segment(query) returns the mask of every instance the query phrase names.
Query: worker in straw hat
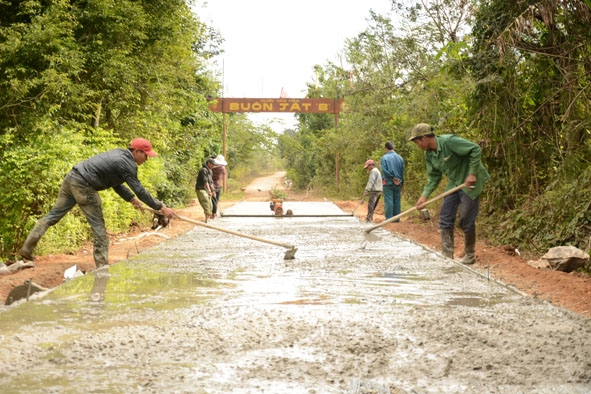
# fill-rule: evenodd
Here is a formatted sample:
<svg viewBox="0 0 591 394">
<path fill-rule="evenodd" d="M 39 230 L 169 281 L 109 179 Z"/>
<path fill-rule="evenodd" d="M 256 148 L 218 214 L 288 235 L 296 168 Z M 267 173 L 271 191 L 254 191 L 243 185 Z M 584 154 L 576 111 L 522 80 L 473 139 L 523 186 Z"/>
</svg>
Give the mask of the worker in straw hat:
<svg viewBox="0 0 591 394">
<path fill-rule="evenodd" d="M 218 155 L 212 158 L 214 159 L 214 167 L 212 170 L 212 179 L 214 183 L 215 193 L 215 203 L 213 207 L 212 212 L 214 218 L 220 215 L 221 209 L 220 205 L 220 200 L 224 184 L 226 181 L 227 176 L 227 172 L 226 167 L 228 163 L 223 155 Z M 213 197 L 211 201 L 214 201 Z"/>
<path fill-rule="evenodd" d="M 413 127 L 409 140 L 415 142 L 417 146 L 425 152 L 428 180 L 419 199 L 416 204 L 416 209 L 421 209 L 429 196 L 440 183 L 443 174 L 447 176 L 449 182 L 445 190 L 449 190 L 464 183 L 469 185 L 445 197 L 441 209 L 439 220 L 442 243 L 442 252 L 444 256 L 453 259 L 454 255 L 454 229 L 458 207 L 460 211 L 459 227 L 464 231 L 464 245 L 465 255 L 460 263 L 473 265 L 476 261 L 475 253 L 476 231 L 476 220 L 479 208 L 479 197 L 485 183 L 490 177 L 481 160 L 481 150 L 480 146 L 459 136 L 450 134 L 436 136 L 433 127 L 428 124 L 420 123 Z"/>
</svg>

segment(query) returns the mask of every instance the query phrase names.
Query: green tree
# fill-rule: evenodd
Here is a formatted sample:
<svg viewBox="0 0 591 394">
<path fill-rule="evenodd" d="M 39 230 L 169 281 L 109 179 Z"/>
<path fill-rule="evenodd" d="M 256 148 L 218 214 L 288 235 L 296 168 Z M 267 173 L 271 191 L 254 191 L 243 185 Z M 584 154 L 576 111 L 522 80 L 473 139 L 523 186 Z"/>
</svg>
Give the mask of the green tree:
<svg viewBox="0 0 591 394">
<path fill-rule="evenodd" d="M 168 204 L 182 204 L 190 196 L 192 171 L 196 160 L 218 139 L 216 119 L 207 110 L 207 96 L 218 90 L 219 84 L 206 68 L 208 58 L 217 53 L 220 37 L 196 18 L 186 2 L 177 0 L 119 0 L 55 1 L 28 0 L 17 2 L 0 2 L 0 113 L 0 206 L 4 213 L 0 234 L 2 241 L 0 255 L 6 256 L 18 246 L 35 220 L 50 209 L 64 174 L 76 162 L 107 149 L 124 146 L 134 137 L 142 136 L 151 139 L 162 159 L 143 169 L 149 190 Z M 104 202 L 107 224 L 116 231 L 129 225 L 135 214 L 127 209 L 127 204 L 106 194 Z M 83 226 L 74 213 L 75 223 L 63 223 L 68 229 Z"/>
<path fill-rule="evenodd" d="M 499 239 L 517 244 L 526 243 L 541 249 L 563 243 L 585 244 L 589 235 L 588 224 L 591 218 L 587 213 L 587 200 L 579 194 L 585 189 L 589 165 L 589 102 L 586 98 L 589 90 L 591 35 L 588 28 L 591 14 L 588 4 L 580 1 L 564 2 L 503 1 L 499 0 L 480 5 L 473 31 L 475 39 L 470 65 L 476 84 L 471 105 L 474 121 L 478 125 L 486 142 L 493 181 L 491 201 L 496 212 L 504 214 L 503 225 L 496 234 Z"/>
<path fill-rule="evenodd" d="M 268 124 L 256 125 L 248 119 L 247 115 L 238 113 L 228 115 L 227 134 L 227 154 L 228 166 L 232 179 L 240 178 L 258 174 L 262 172 L 273 170 L 279 167 L 277 147 L 277 135 Z"/>
<path fill-rule="evenodd" d="M 346 41 L 342 64 L 328 63 L 325 67 L 316 66 L 318 86 L 309 85 L 308 96 L 345 98 L 346 111 L 340 114 L 338 125 L 320 122 L 316 115 L 300 116 L 300 130 L 292 138 L 299 138 L 299 144 L 289 144 L 294 148 L 308 151 L 306 156 L 290 154 L 301 162 L 299 166 L 289 168 L 295 173 L 294 179 L 306 179 L 307 183 L 319 187 L 333 187 L 337 167 L 343 194 L 358 195 L 365 184 L 367 175 L 362 165 L 369 157 L 377 161 L 384 152 L 384 142 L 393 139 L 397 150 L 409 162 L 406 192 L 412 196 L 419 193 L 421 182 L 417 180 L 424 178 L 424 165 L 421 155 L 414 146 L 407 143 L 408 130 L 417 122 L 427 122 L 437 125 L 447 132 L 468 133 L 465 98 L 470 92 L 470 81 L 460 61 L 467 53 L 467 38 L 460 34 L 467 24 L 469 5 L 459 1 L 438 2 L 430 8 L 416 7 L 406 8 L 398 4 L 397 9 L 404 19 L 412 22 L 403 29 L 395 26 L 390 18 L 371 12 L 367 30 Z M 300 165 L 307 156 L 311 158 L 311 165 Z M 425 19 L 431 19 L 431 23 L 425 23 Z M 320 168 L 313 162 L 322 163 Z M 305 148 L 304 141 L 310 146 Z"/>
</svg>

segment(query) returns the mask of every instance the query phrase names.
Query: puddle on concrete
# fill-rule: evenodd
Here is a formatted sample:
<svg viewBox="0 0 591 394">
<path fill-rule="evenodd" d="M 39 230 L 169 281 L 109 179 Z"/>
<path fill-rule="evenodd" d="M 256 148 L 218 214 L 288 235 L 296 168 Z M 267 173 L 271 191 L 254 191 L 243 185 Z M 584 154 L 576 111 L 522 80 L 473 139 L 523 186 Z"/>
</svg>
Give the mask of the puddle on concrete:
<svg viewBox="0 0 591 394">
<path fill-rule="evenodd" d="M 486 308 L 503 302 L 504 298 L 503 294 L 494 294 L 472 293 L 455 293 L 457 294 L 452 294 L 452 298 L 447 301 L 445 305 L 452 306 L 462 306 L 476 308 Z"/>
<path fill-rule="evenodd" d="M 3 314 L 6 319 L 15 320 L 25 323 L 38 323 L 58 320 L 73 323 L 77 320 L 87 325 L 89 317 L 100 311 L 99 319 L 136 310 L 146 310 L 157 311 L 178 309 L 206 303 L 224 293 L 225 289 L 233 287 L 230 281 L 217 281 L 196 272 L 168 272 L 169 264 L 144 264 L 132 260 L 110 266 L 67 282 L 45 295 L 40 302 L 24 302 L 17 308 L 12 308 Z"/>
</svg>

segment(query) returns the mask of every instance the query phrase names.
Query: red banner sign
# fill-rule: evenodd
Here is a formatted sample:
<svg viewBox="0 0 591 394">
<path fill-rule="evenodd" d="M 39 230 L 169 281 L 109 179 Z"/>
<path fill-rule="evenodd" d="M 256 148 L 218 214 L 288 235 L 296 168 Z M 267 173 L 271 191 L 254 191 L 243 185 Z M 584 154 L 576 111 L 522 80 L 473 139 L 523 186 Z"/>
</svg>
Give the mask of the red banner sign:
<svg viewBox="0 0 591 394">
<path fill-rule="evenodd" d="M 223 98 L 219 99 L 214 99 L 208 108 L 214 112 L 232 113 L 255 112 L 284 112 L 307 113 L 319 113 L 336 114 L 342 111 L 344 99 L 327 99 L 317 98 L 295 99 L 243 98 Z"/>
</svg>

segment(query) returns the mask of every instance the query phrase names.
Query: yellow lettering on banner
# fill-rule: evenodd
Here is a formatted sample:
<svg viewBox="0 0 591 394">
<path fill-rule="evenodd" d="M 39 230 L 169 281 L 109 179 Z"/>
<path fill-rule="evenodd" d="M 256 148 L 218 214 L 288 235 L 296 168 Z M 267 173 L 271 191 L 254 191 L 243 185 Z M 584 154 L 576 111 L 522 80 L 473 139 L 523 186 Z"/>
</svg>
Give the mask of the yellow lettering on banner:
<svg viewBox="0 0 591 394">
<path fill-rule="evenodd" d="M 208 105 L 210 109 L 215 112 L 289 112 L 312 113 L 338 113 L 346 109 L 345 104 L 342 99 L 337 102 L 337 100 L 321 99 L 235 99 L 230 98 L 216 103 Z"/>
</svg>

